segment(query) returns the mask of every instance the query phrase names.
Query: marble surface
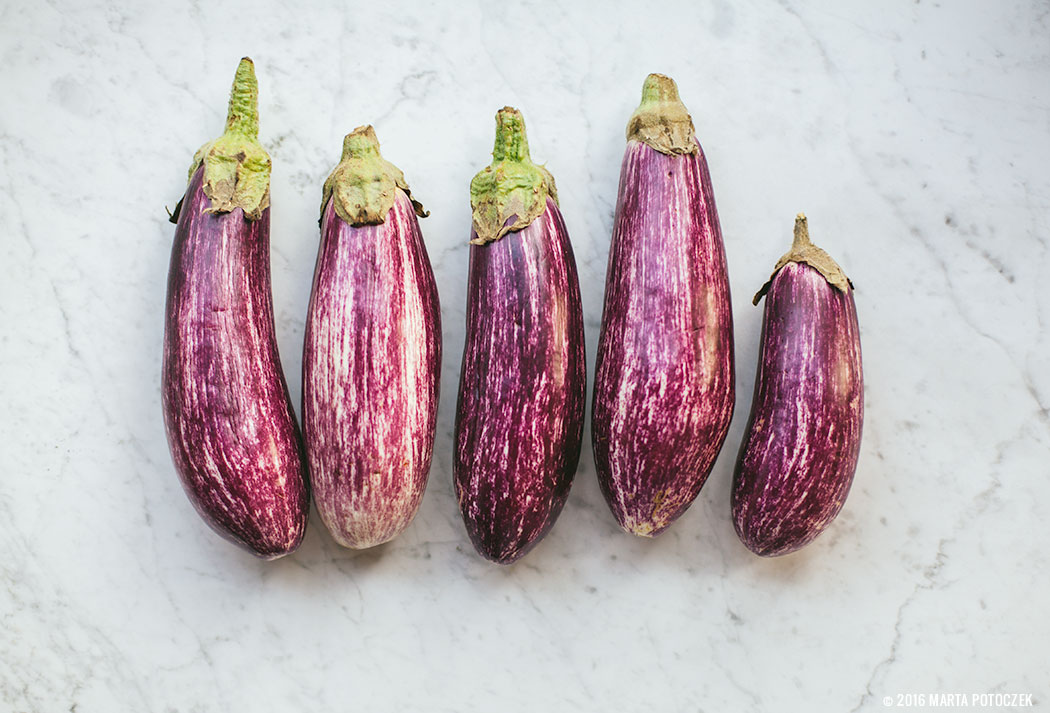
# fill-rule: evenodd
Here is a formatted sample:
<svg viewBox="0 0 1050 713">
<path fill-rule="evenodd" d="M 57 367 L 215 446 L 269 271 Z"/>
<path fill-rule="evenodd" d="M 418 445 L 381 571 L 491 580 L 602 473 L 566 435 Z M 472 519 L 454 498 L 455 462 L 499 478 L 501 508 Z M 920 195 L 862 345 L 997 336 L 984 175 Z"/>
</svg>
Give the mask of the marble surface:
<svg viewBox="0 0 1050 713">
<path fill-rule="evenodd" d="M 45 2 L 0 4 L 0 398 L 0 577 L 0 711 L 564 711 L 875 710 L 936 693 L 1025 693 L 1038 705 L 1050 699 L 1047 520 L 1050 491 L 1050 321 L 1048 217 L 1050 213 L 1050 10 L 1039 0 L 836 2 L 511 3 Z M 463 334 L 470 177 L 490 159 L 494 111 L 508 103 L 525 112 L 534 157 L 553 171 L 581 273 L 591 377 L 625 124 L 650 70 L 675 76 L 710 161 L 734 289 L 738 407 L 723 455 L 696 503 L 667 534 L 651 542 L 620 533 L 600 496 L 588 439 L 568 505 L 548 538 L 520 563 L 504 569 L 481 560 L 471 549 L 452 494 L 450 445 Z M 191 153 L 221 131 L 229 83 L 241 55 L 255 58 L 261 91 L 262 140 L 273 156 L 272 267 L 281 353 L 296 403 L 304 320 L 316 250 L 319 191 L 349 129 L 368 122 L 432 215 L 422 223 L 443 299 L 445 361 L 436 454 L 422 510 L 399 540 L 358 554 L 338 548 L 314 517 L 302 550 L 278 562 L 259 562 L 217 538 L 194 513 L 174 474 L 160 416 L 159 377 L 165 282 L 173 230 L 164 211 L 180 198 Z M 749 301 L 788 242 L 796 211 L 807 212 L 814 239 L 838 258 L 856 285 L 867 384 L 864 442 L 855 484 L 842 514 L 826 534 L 798 554 L 763 561 L 739 544 L 729 518 L 729 482 L 751 397 L 761 314 Z"/>
</svg>

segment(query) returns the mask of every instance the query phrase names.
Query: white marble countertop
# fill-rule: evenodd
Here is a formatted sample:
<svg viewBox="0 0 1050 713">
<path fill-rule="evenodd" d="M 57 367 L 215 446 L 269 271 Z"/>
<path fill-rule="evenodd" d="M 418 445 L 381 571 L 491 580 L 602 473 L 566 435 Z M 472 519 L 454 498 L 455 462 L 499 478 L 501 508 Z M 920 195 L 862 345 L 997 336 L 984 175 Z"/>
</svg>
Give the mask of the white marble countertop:
<svg viewBox="0 0 1050 713">
<path fill-rule="evenodd" d="M 505 3 L 127 3 L 54 1 L 0 6 L 0 280 L 2 429 L 0 505 L 0 711 L 714 711 L 875 710 L 938 694 L 1031 694 L 1036 705 L 1050 699 L 1047 516 L 1050 464 L 1050 225 L 1050 13 L 1040 0 L 864 3 Z M 490 160 L 494 111 L 508 103 L 525 112 L 533 155 L 553 172 L 581 272 L 591 377 L 624 127 L 651 70 L 676 77 L 710 162 L 734 291 L 738 379 L 737 412 L 723 453 L 695 505 L 663 537 L 649 542 L 620 533 L 597 488 L 588 432 L 569 504 L 545 541 L 517 565 L 504 568 L 482 561 L 469 543 L 452 493 L 450 445 L 463 336 L 470 177 Z M 303 324 L 317 244 L 320 189 L 350 128 L 369 122 L 432 216 L 421 223 L 441 289 L 445 353 L 439 428 L 430 482 L 419 516 L 401 538 L 373 552 L 342 551 L 314 517 L 302 550 L 278 562 L 260 562 L 216 537 L 195 514 L 176 479 L 164 436 L 158 392 L 164 296 L 172 229 L 163 210 L 179 200 L 192 152 L 221 132 L 229 83 L 242 54 L 256 61 L 261 93 L 262 140 L 273 156 L 272 263 L 280 347 L 294 402 L 298 405 Z M 801 552 L 771 561 L 752 556 L 736 538 L 729 517 L 729 483 L 753 388 L 761 313 L 749 300 L 788 245 L 794 214 L 806 211 L 815 240 L 838 258 L 857 286 L 867 385 L 864 444 L 852 494 L 831 530 Z"/>
</svg>

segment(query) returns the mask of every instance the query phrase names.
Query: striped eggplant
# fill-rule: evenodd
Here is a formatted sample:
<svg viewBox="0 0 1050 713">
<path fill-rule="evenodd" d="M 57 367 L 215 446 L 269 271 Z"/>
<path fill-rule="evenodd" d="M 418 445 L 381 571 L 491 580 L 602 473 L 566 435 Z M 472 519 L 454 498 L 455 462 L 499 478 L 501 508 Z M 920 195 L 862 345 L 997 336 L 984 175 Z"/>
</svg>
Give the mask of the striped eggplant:
<svg viewBox="0 0 1050 713">
<path fill-rule="evenodd" d="M 592 441 L 601 491 L 622 529 L 649 538 L 662 532 L 687 509 L 702 487 L 724 442 L 734 409 L 733 327 L 725 252 L 706 160 L 673 79 L 653 73 L 644 82 L 641 104 L 629 121 L 608 269 L 593 396 Z"/>
<path fill-rule="evenodd" d="M 579 458 L 584 414 L 586 379 L 582 306 L 574 255 L 558 205 L 553 177 L 530 159 L 523 118 L 517 110 L 507 107 L 498 112 L 493 163 L 475 176 L 471 184 L 473 219 L 470 253 L 466 336 L 456 417 L 454 471 L 456 493 L 469 535 L 480 555 L 506 565 L 525 555 L 551 528 L 567 497 Z"/>
<path fill-rule="evenodd" d="M 309 495 L 300 437 L 279 359 L 275 332 L 269 261 L 269 191 L 270 157 L 258 142 L 257 85 L 252 62 L 245 57 L 238 68 L 232 90 L 225 134 L 200 149 L 194 159 L 188 188 L 172 219 L 177 224 L 168 279 L 162 382 L 163 411 L 170 450 L 183 487 L 202 518 L 223 537 L 264 558 L 276 558 L 294 551 L 301 544 L 307 523 Z"/>
<path fill-rule="evenodd" d="M 359 549 L 386 543 L 408 527 L 420 504 L 428 477 L 436 426 L 441 354 L 440 311 L 435 280 L 417 220 L 427 213 L 412 199 L 401 171 L 381 157 L 375 131 L 368 125 L 355 130 L 344 139 L 342 159 L 324 185 L 321 213 L 321 239 L 306 323 L 303 362 L 303 430 L 316 507 L 323 522 L 339 545 Z"/>
<path fill-rule="evenodd" d="M 735 529 L 743 543 L 757 555 L 772 556 L 794 552 L 816 538 L 839 513 L 851 486 L 859 455 L 863 417 L 863 385 L 859 328 L 851 283 L 831 257 L 810 242 L 806 217 L 800 213 L 796 219 L 792 249 L 779 260 L 770 279 L 754 298 L 755 305 L 765 295 L 760 354 L 751 413 L 738 458 L 732 490 L 732 512 Z"/>
</svg>

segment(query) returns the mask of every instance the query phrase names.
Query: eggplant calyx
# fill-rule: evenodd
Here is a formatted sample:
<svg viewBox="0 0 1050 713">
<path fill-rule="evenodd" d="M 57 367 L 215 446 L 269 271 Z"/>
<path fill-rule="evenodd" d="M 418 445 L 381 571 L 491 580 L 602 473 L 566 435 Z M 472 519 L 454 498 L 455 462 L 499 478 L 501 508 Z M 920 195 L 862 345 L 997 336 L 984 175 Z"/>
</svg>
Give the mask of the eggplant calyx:
<svg viewBox="0 0 1050 713">
<path fill-rule="evenodd" d="M 648 76 L 643 85 L 641 103 L 627 123 L 626 138 L 642 142 L 659 152 L 670 155 L 695 154 L 699 149 L 691 117 L 679 97 L 678 90 L 674 80 L 664 75 L 654 73 Z"/>
<path fill-rule="evenodd" d="M 545 212 L 548 195 L 557 203 L 557 194 L 553 177 L 545 168 L 534 163 L 530 156 L 523 117 L 517 109 L 505 107 L 496 114 L 496 134 L 492 163 L 472 178 L 470 189 L 473 224 L 477 237 L 470 243 L 481 245 L 498 240 L 510 232 L 524 229 Z"/>
<path fill-rule="evenodd" d="M 818 271 L 830 285 L 846 294 L 854 286 L 841 268 L 825 251 L 810 242 L 807 217 L 802 213 L 798 213 L 795 221 L 793 242 L 791 250 L 780 258 L 768 280 L 752 299 L 755 306 L 769 290 L 776 275 L 788 263 L 804 263 Z"/>
<path fill-rule="evenodd" d="M 425 217 L 429 214 L 418 201 L 412 198 L 408 185 L 401 170 L 382 157 L 377 137 L 371 124 L 355 129 L 344 138 L 341 160 L 324 183 L 321 210 L 322 218 L 326 206 L 331 199 L 334 203 L 334 208 L 339 217 L 352 226 L 375 225 L 382 224 L 394 205 L 397 189 L 402 190 L 410 200 L 418 217 Z"/>
<path fill-rule="evenodd" d="M 226 129 L 222 136 L 202 146 L 195 154 L 189 172 L 190 180 L 202 164 L 204 169 L 203 189 L 210 202 L 209 213 L 227 213 L 241 207 L 247 220 L 258 220 L 269 205 L 271 161 L 270 156 L 258 141 L 258 86 L 252 61 L 246 57 L 240 61 L 231 91 Z"/>
</svg>

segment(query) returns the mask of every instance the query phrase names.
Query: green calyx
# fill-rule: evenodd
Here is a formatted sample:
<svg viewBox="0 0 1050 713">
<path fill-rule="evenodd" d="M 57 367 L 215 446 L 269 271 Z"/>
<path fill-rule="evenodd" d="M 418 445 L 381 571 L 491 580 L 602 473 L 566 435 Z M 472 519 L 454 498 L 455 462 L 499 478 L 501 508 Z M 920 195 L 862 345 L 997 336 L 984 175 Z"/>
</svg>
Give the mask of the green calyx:
<svg viewBox="0 0 1050 713">
<path fill-rule="evenodd" d="M 232 87 L 225 132 L 218 138 L 204 145 L 196 152 L 189 173 L 190 180 L 202 163 L 204 168 L 203 190 L 211 202 L 208 213 L 225 213 L 241 207 L 247 220 L 258 220 L 269 205 L 271 159 L 258 140 L 258 87 L 252 60 L 246 57 L 240 61 Z"/>
<path fill-rule="evenodd" d="M 470 188 L 473 224 L 477 236 L 471 243 L 481 245 L 498 240 L 508 233 L 524 229 L 544 212 L 548 195 L 558 203 L 554 179 L 546 169 L 533 163 L 530 157 L 523 117 L 517 109 L 505 107 L 496 114 L 496 133 L 492 164 L 481 171 L 472 179 Z"/>
<path fill-rule="evenodd" d="M 807 217 L 802 212 L 796 215 L 792 249 L 781 257 L 768 280 L 753 298 L 753 304 L 757 305 L 763 296 L 768 292 L 777 273 L 787 264 L 793 262 L 806 264 L 818 271 L 832 286 L 845 293 L 854 288 L 852 283 L 837 263 L 823 250 L 810 242 Z"/>
<path fill-rule="evenodd" d="M 627 123 L 626 139 L 641 141 L 659 152 L 672 155 L 696 153 L 699 149 L 692 120 L 680 98 L 674 79 L 660 74 L 650 74 L 643 85 L 641 103 Z"/>
<path fill-rule="evenodd" d="M 377 138 L 372 125 L 357 128 L 345 137 L 341 160 L 325 182 L 321 207 L 322 217 L 329 200 L 333 201 L 336 212 L 341 219 L 353 226 L 383 224 L 394 203 L 397 189 L 404 191 L 411 201 L 415 211 L 420 218 L 429 215 L 420 203 L 412 198 L 403 174 L 397 167 L 382 158 Z"/>
</svg>

